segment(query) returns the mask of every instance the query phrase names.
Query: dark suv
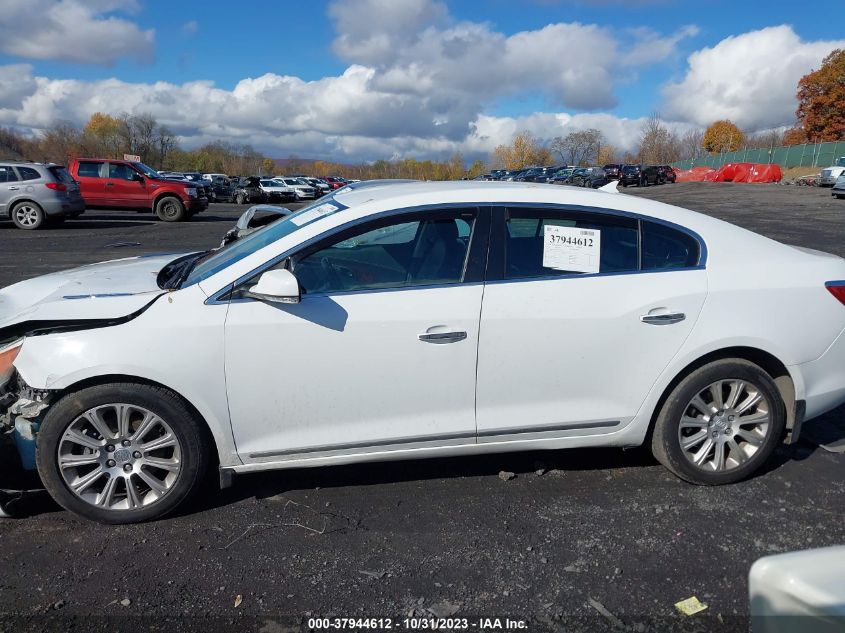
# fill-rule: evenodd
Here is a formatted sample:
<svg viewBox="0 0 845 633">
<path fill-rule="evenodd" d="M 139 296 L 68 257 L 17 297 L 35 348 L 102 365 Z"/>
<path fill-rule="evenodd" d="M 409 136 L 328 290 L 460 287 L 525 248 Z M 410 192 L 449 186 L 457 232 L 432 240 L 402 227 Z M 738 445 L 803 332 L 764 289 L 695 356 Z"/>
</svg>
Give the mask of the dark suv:
<svg viewBox="0 0 845 633">
<path fill-rule="evenodd" d="M 77 217 L 85 211 L 86 207 L 79 185 L 65 168 L 59 165 L 16 161 L 0 161 L 0 217 L 9 217 L 18 228 L 29 230 L 38 229 L 48 222 L 60 222 L 67 218 Z"/>
<path fill-rule="evenodd" d="M 655 166 L 633 165 L 623 165 L 619 181 L 622 186 L 626 187 L 630 185 L 644 186 L 660 184 L 658 168 Z"/>
<path fill-rule="evenodd" d="M 622 166 L 621 164 L 608 164 L 603 166 L 606 176 L 610 179 L 619 179 L 621 174 Z"/>
<path fill-rule="evenodd" d="M 671 166 L 665 165 L 658 165 L 657 168 L 659 176 L 659 180 L 658 184 L 672 183 L 676 183 L 676 174 L 674 170 Z"/>
</svg>

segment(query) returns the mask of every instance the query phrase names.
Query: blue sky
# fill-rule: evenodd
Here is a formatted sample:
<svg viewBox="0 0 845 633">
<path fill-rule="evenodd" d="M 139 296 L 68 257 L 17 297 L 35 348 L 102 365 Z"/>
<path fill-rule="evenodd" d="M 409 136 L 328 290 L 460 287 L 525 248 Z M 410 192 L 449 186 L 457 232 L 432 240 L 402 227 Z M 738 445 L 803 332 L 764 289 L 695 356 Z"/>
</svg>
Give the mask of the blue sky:
<svg viewBox="0 0 845 633">
<path fill-rule="evenodd" d="M 220 122 L 222 107 L 201 125 L 177 114 L 185 97 L 181 88 L 165 99 L 155 82 L 181 87 L 196 81 L 212 82 L 223 100 L 246 78 L 293 77 L 307 83 L 342 76 L 353 65 L 374 70 L 375 76 L 356 83 L 358 92 L 344 96 L 369 107 L 371 87 L 387 81 L 391 106 L 396 108 L 396 82 L 431 86 L 427 105 L 416 112 L 410 103 L 415 87 L 401 100 L 401 110 L 416 123 L 417 115 L 427 121 L 411 132 L 410 153 L 483 152 L 483 143 L 460 142 L 461 134 L 487 116 L 495 120 L 497 133 L 507 134 L 521 125 L 541 128 L 554 119 L 564 126 L 593 121 L 612 137 L 615 121 L 637 120 L 657 110 L 681 129 L 705 124 L 706 111 L 694 103 L 696 90 L 731 94 L 758 76 L 777 75 L 783 55 L 792 55 L 786 63 L 792 74 L 769 105 L 757 98 L 761 108 L 777 108 L 778 116 L 754 116 L 749 102 L 719 104 L 709 110 L 732 113 L 749 129 L 788 125 L 790 90 L 794 93 L 794 74 L 807 70 L 845 35 L 839 20 L 821 20 L 816 11 L 798 9 L 794 1 L 732 2 L 725 0 L 478 0 L 393 0 L 389 17 L 378 0 L 344 0 L 300 2 L 243 1 L 237 4 L 190 0 L 180 2 L 89 0 L 28 0 L 49 16 L 55 7 L 76 11 L 96 29 L 108 20 L 118 20 L 125 36 L 113 48 L 104 44 L 102 57 L 75 54 L 77 47 L 108 38 L 107 34 L 59 47 L 43 32 L 18 45 L 8 38 L 21 26 L 0 15 L 0 89 L 4 70 L 25 63 L 29 76 L 55 82 L 68 79 L 81 96 L 62 102 L 51 91 L 49 107 L 26 103 L 26 93 L 17 109 L 0 104 L 0 123 L 42 129 L 56 119 L 81 120 L 90 109 L 109 105 L 92 97 L 105 80 L 116 79 L 124 85 L 113 94 L 135 96 L 115 99 L 115 106 L 134 111 L 148 109 L 182 131 L 188 143 L 245 135 L 254 145 L 286 149 L 280 138 L 288 138 L 297 153 L 312 143 L 317 154 L 338 148 L 335 137 L 346 133 L 339 125 L 321 124 L 315 111 L 332 113 L 333 107 L 324 103 L 312 109 L 316 124 L 249 126 L 242 119 Z M 473 32 L 471 46 L 506 40 L 521 32 L 530 34 L 508 58 L 462 56 L 464 77 L 453 77 L 452 58 L 425 59 L 428 49 L 410 46 L 428 28 L 435 46 L 450 40 L 458 30 Z M 292 88 L 276 84 L 269 87 L 250 87 L 269 101 L 254 116 L 305 120 L 297 105 L 322 98 L 318 86 Z M 359 108 L 352 118 L 360 123 L 342 152 L 369 159 L 368 152 L 402 151 L 403 143 L 384 141 L 405 137 L 398 124 L 380 131 L 373 121 L 361 120 Z M 461 82 L 474 75 L 487 77 L 487 84 L 469 95 L 461 92 Z M 717 49 L 696 70 L 689 57 L 705 49 Z M 365 41 L 374 33 L 389 43 L 372 52 Z M 542 36 L 547 25 L 568 25 L 575 29 Z M 746 66 L 746 57 L 755 56 L 744 77 L 730 77 Z M 44 28 L 45 20 L 23 24 L 22 30 Z M 626 65 L 636 47 L 645 60 Z M 636 134 L 620 135 L 619 145 L 630 145 Z M 582 47 L 560 41 L 584 37 Z M 261 136 L 277 130 L 273 143 Z M 339 44 L 349 26 L 348 45 Z M 135 38 L 136 49 L 125 44 Z M 786 30 L 766 32 L 780 25 Z"/>
</svg>

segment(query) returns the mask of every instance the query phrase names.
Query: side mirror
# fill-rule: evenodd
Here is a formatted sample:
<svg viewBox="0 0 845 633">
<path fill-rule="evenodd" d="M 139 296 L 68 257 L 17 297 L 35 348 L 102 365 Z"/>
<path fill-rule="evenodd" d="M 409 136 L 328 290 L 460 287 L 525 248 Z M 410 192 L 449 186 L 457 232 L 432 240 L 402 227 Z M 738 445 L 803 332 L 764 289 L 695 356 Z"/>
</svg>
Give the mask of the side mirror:
<svg viewBox="0 0 845 633">
<path fill-rule="evenodd" d="M 295 304 L 301 302 L 301 297 L 299 283 L 295 276 L 287 269 L 274 269 L 261 274 L 257 284 L 248 289 L 247 296 L 261 300 L 276 303 L 288 303 Z"/>
</svg>

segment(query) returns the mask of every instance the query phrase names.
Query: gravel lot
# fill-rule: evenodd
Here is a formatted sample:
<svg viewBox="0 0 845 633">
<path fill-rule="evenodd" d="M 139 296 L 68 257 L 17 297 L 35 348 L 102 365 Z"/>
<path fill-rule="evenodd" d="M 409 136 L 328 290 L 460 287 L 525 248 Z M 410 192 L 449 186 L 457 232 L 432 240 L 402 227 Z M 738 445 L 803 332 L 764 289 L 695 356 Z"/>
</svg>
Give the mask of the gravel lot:
<svg viewBox="0 0 845 633">
<path fill-rule="evenodd" d="M 798 446 L 780 448 L 766 471 L 748 482 L 717 488 L 693 487 L 674 478 L 642 450 L 593 449 L 339 467 L 243 476 L 226 492 L 209 491 L 178 515 L 147 525 L 108 527 L 80 522 L 38 493 L 17 504 L 25 519 L 0 521 L 0 630 L 210 630 L 280 631 L 307 625 L 307 616 L 393 617 L 396 629 L 407 614 L 471 616 L 470 631 L 479 616 L 525 618 L 530 630 L 618 630 L 619 621 L 632 630 L 748 630 L 747 573 L 752 562 L 765 554 L 844 543 L 845 455 L 827 452 L 818 445 L 845 436 L 845 406 L 809 423 Z M 144 253 L 207 248 L 216 243 L 244 208 L 214 205 L 190 223 L 166 225 L 136 213 L 92 211 L 61 227 L 32 233 L 0 221 L 0 285 L 80 264 Z M 627 191 L 704 212 L 786 242 L 845 255 L 845 202 L 832 199 L 827 190 L 769 185 L 690 183 Z M 695 595 L 709 608 L 693 618 L 677 614 L 673 603 Z M 516 473 L 510 481 L 499 477 L 501 470 Z"/>
</svg>

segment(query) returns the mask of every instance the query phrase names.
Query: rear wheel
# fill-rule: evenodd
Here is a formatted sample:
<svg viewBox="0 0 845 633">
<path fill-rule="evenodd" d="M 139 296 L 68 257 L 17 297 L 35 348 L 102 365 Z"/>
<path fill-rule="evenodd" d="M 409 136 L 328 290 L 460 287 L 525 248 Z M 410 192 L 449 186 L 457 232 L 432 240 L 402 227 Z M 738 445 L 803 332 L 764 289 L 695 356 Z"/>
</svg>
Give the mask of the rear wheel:
<svg viewBox="0 0 845 633">
<path fill-rule="evenodd" d="M 27 201 L 19 203 L 12 208 L 11 215 L 13 222 L 18 228 L 26 230 L 35 230 L 42 227 L 46 221 L 46 216 L 42 208 L 37 203 Z"/>
<path fill-rule="evenodd" d="M 652 438 L 652 453 L 663 465 L 679 477 L 689 482 L 702 485 L 716 485 L 736 482 L 750 476 L 767 461 L 782 436 L 786 419 L 785 406 L 771 377 L 757 365 L 741 359 L 724 359 L 707 364 L 691 372 L 669 394 L 656 420 Z"/>
<path fill-rule="evenodd" d="M 155 210 L 157 217 L 161 220 L 167 222 L 176 222 L 183 221 L 187 216 L 185 208 L 181 200 L 174 196 L 166 196 L 157 201 Z"/>
<path fill-rule="evenodd" d="M 87 388 L 63 397 L 49 409 L 42 424 L 37 445 L 37 466 L 45 486 L 55 500 L 66 509 L 89 520 L 112 524 L 132 523 L 160 518 L 186 500 L 198 488 L 207 465 L 207 445 L 198 420 L 178 396 L 164 388 L 128 383 L 117 383 Z"/>
</svg>

